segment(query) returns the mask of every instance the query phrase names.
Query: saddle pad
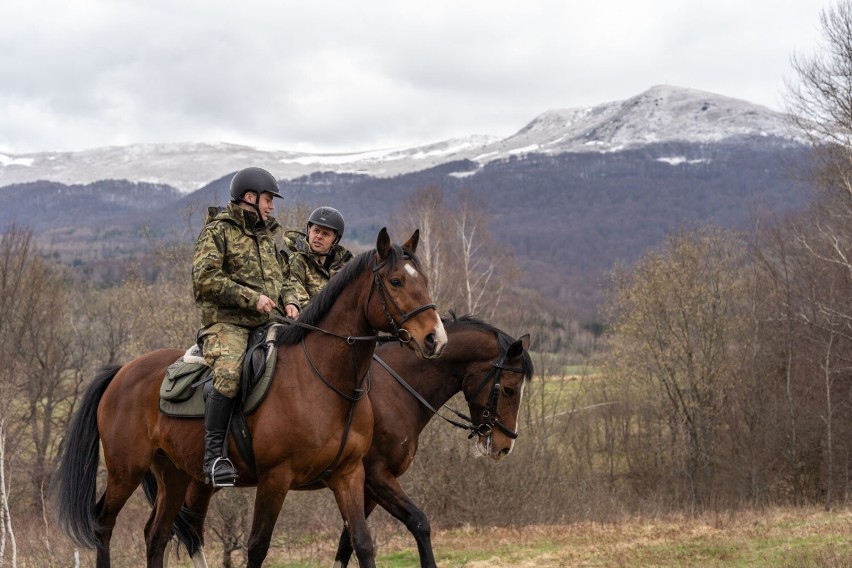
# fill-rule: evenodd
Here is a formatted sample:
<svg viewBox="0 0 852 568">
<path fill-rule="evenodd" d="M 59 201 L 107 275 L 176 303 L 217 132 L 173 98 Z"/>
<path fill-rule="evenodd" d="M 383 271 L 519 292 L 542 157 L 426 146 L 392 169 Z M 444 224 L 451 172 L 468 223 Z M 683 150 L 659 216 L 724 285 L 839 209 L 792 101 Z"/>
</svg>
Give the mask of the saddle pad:
<svg viewBox="0 0 852 568">
<path fill-rule="evenodd" d="M 204 416 L 205 404 L 203 396 L 203 384 L 195 388 L 190 387 L 205 374 L 209 375 L 212 370 L 206 365 L 184 362 L 183 355 L 168 368 L 174 372 L 172 377 L 167 370 L 160 391 L 159 408 L 164 414 L 175 417 L 190 417 L 195 418 Z M 256 409 L 265 396 L 271 381 L 277 358 L 277 349 L 271 348 L 267 356 L 265 369 L 262 376 L 243 402 L 243 411 L 247 415 Z M 205 376 L 203 380 L 209 380 L 210 376 Z"/>
</svg>

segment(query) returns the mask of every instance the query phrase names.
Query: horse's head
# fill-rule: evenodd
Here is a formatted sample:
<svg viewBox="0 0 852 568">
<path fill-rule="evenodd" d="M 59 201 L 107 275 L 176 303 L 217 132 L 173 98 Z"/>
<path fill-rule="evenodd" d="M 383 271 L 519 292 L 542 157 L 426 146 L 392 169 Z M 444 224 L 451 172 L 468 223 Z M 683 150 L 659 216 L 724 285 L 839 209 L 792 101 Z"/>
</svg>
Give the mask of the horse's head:
<svg viewBox="0 0 852 568">
<path fill-rule="evenodd" d="M 463 385 L 463 392 L 469 406 L 474 431 L 470 436 L 478 436 L 476 447 L 481 454 L 499 460 L 511 453 L 517 435 L 518 418 L 526 380 L 532 376 L 532 364 L 528 352 L 530 337 L 528 333 L 517 340 L 513 340 L 502 332 L 497 335 L 500 346 L 500 353 L 497 360 L 483 364 L 481 372 L 472 372 L 466 376 Z"/>
<path fill-rule="evenodd" d="M 401 343 L 408 345 L 420 358 L 429 359 L 438 357 L 447 343 L 447 335 L 428 290 L 428 280 L 415 254 L 419 238 L 419 230 L 415 231 L 409 240 L 401 246 L 392 244 L 385 227 L 379 233 L 376 245 L 376 261 L 374 269 L 374 283 L 377 293 L 372 295 L 367 307 L 367 316 L 374 328 L 396 334 Z"/>
</svg>

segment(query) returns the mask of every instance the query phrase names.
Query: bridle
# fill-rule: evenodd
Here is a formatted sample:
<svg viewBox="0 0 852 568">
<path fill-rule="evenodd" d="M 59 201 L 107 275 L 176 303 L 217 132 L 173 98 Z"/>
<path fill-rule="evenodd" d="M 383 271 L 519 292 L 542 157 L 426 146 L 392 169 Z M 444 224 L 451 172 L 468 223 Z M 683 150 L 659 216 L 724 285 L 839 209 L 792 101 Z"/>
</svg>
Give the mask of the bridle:
<svg viewBox="0 0 852 568">
<path fill-rule="evenodd" d="M 472 418 L 452 408 L 445 404 L 444 407 L 466 423 L 458 422 L 443 415 L 428 402 L 379 356 L 374 353 L 373 358 L 422 405 L 435 415 L 454 426 L 469 431 L 468 440 L 476 435 L 489 436 L 495 427 L 513 440 L 518 437 L 518 433 L 510 429 L 500 422 L 497 413 L 497 406 L 501 390 L 500 378 L 503 371 L 515 372 L 525 374 L 525 369 L 518 367 L 509 367 L 505 365 L 508 350 L 501 349 L 501 353 L 497 362 L 491 364 L 492 368 L 477 387 L 469 394 L 465 393 L 465 399 L 469 405 L 490 380 L 491 386 L 488 401 L 479 424 L 474 424 Z"/>
<path fill-rule="evenodd" d="M 380 276 L 379 271 L 382 268 L 388 263 L 388 258 L 380 263 L 377 263 L 373 269 L 375 288 L 378 292 L 385 314 L 394 331 L 393 337 L 401 343 L 399 344 L 405 344 L 411 342 L 411 333 L 402 326 L 410 319 L 425 310 L 432 309 L 437 311 L 436 304 L 430 303 L 422 305 L 408 312 L 403 312 L 394 299 L 390 294 Z M 400 314 L 398 323 L 393 317 L 388 307 L 388 302 L 392 305 L 396 312 Z M 411 258 L 408 253 L 403 253 L 403 260 L 407 260 Z M 366 304 L 369 305 L 369 296 Z M 372 294 L 373 287 L 370 291 Z"/>
<path fill-rule="evenodd" d="M 495 427 L 513 440 L 518 437 L 518 433 L 510 429 L 500 422 L 497 413 L 497 406 L 502 386 L 500 380 L 503 371 L 515 372 L 524 374 L 525 370 L 520 367 L 506 367 L 505 362 L 507 351 L 502 351 L 498 362 L 491 364 L 492 368 L 479 385 L 473 391 L 470 395 L 465 397 L 468 402 L 479 394 L 488 382 L 492 382 L 487 404 L 482 413 L 480 424 L 474 426 L 472 419 L 468 418 L 471 423 L 469 439 L 476 435 L 489 436 Z"/>
<path fill-rule="evenodd" d="M 388 263 L 388 258 L 381 262 L 376 264 L 372 269 L 374 277 L 374 286 L 371 286 L 365 306 L 365 311 L 369 305 L 373 289 L 377 290 L 386 316 L 394 331 L 392 335 L 351 336 L 338 334 L 288 317 L 272 317 L 277 322 L 295 326 L 344 339 L 350 346 L 359 341 L 368 341 L 375 340 L 379 342 L 399 341 L 402 345 L 411 342 L 411 335 L 409 331 L 401 326 L 410 319 L 425 310 L 432 309 L 437 310 L 436 304 L 430 303 L 422 305 L 406 313 L 399 306 L 388 292 L 379 274 L 379 270 Z M 388 307 L 388 300 L 399 315 L 398 323 L 394 318 Z M 403 253 L 403 260 L 412 258 L 408 253 Z"/>
</svg>

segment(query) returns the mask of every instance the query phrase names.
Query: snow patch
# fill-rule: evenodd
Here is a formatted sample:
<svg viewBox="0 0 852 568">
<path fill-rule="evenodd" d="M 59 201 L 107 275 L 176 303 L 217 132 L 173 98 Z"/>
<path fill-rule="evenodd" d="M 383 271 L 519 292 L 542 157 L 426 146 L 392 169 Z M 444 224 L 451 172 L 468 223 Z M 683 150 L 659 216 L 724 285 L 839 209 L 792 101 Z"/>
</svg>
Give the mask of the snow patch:
<svg viewBox="0 0 852 568">
<path fill-rule="evenodd" d="M 505 153 L 512 155 L 524 154 L 534 152 L 540 148 L 540 144 L 532 144 L 530 145 L 510 150 Z"/>
<path fill-rule="evenodd" d="M 689 160 L 683 156 L 679 156 L 675 157 L 665 157 L 657 158 L 656 161 L 663 162 L 673 166 L 685 163 L 688 164 L 709 163 L 711 160 L 703 159 L 695 159 Z"/>
<path fill-rule="evenodd" d="M 0 166 L 17 166 L 32 167 L 34 162 L 34 158 L 14 158 L 0 153 Z"/>
</svg>

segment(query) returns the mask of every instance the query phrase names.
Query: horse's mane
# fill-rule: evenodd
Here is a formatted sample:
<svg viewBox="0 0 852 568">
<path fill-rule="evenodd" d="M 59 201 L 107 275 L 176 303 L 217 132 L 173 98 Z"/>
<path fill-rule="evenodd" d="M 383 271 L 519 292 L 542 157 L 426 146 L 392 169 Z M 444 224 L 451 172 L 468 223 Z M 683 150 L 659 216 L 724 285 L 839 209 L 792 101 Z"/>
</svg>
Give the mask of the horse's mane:
<svg viewBox="0 0 852 568">
<path fill-rule="evenodd" d="M 342 291 L 356 279 L 364 270 L 372 269 L 376 254 L 376 248 L 361 253 L 345 264 L 343 268 L 332 277 L 327 284 L 311 301 L 309 305 L 300 315 L 298 321 L 309 325 L 316 326 L 328 312 Z M 424 275 L 420 261 L 412 251 L 397 244 L 392 244 L 385 262 L 393 267 L 400 258 L 410 259 L 415 268 Z M 300 342 L 309 330 L 296 325 L 287 325 L 278 335 L 275 345 L 292 345 Z"/>
<path fill-rule="evenodd" d="M 457 316 L 455 312 L 450 310 L 448 316 L 442 318 L 445 327 L 458 326 L 470 327 L 479 330 L 496 335 L 501 352 L 505 353 L 508 349 L 516 340 L 512 337 L 497 327 L 478 318 L 471 314 Z M 532 378 L 534 371 L 533 363 L 527 350 L 524 350 L 522 358 L 522 366 L 524 370 L 525 379 L 528 380 Z"/>
</svg>

